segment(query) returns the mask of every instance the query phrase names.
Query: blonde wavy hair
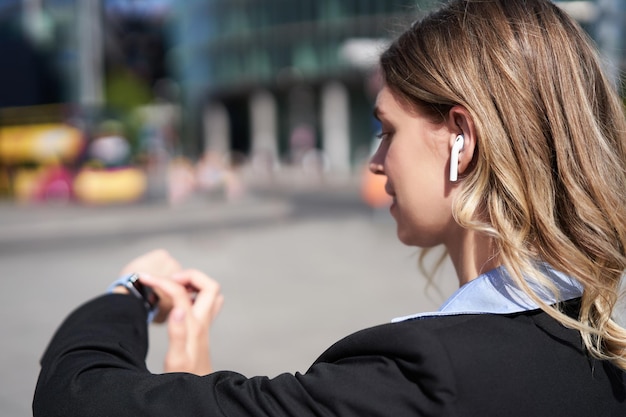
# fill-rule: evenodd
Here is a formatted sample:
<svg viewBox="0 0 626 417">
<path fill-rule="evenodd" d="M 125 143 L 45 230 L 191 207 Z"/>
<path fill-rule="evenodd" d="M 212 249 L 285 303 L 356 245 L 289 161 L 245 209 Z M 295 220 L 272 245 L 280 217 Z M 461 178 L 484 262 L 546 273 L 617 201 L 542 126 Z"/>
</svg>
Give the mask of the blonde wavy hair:
<svg viewBox="0 0 626 417">
<path fill-rule="evenodd" d="M 601 62 L 589 38 L 572 19 L 548 0 L 456 0 L 418 21 L 396 39 L 382 55 L 380 62 L 384 80 L 396 96 L 439 117 L 444 117 L 453 105 L 463 105 L 472 115 L 476 129 L 478 148 L 471 171 L 463 181 L 460 195 L 453 207 L 458 224 L 493 236 L 500 258 L 517 284 L 547 312 L 566 326 L 579 330 L 587 350 L 597 358 L 610 360 L 626 371 L 626 330 L 613 320 L 612 315 L 619 293 L 620 281 L 626 269 L 626 120 L 622 104 L 611 83 L 602 73 Z M 524 277 L 535 279 L 554 292 L 555 288 L 541 272 L 541 261 L 575 278 L 585 287 L 578 319 L 570 318 L 557 307 L 547 306 L 530 287 Z"/>
</svg>

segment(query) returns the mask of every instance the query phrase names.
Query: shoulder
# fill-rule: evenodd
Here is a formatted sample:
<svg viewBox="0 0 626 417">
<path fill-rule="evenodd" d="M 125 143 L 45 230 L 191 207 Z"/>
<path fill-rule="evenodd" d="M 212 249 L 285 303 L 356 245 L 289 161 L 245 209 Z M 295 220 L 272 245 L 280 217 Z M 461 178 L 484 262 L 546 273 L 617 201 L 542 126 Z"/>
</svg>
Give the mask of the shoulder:
<svg viewBox="0 0 626 417">
<path fill-rule="evenodd" d="M 624 373 L 609 363 L 596 361 L 587 355 L 578 332 L 565 327 L 540 309 L 511 315 L 478 314 L 429 317 L 373 327 L 356 333 L 340 341 L 320 357 L 319 361 L 341 361 L 347 357 L 383 357 L 390 363 L 409 381 L 419 381 L 419 385 L 437 392 L 448 391 L 456 404 L 475 411 L 478 415 L 595 415 L 596 407 L 619 407 L 621 412 L 626 406 L 626 379 Z M 509 414 L 511 404 L 519 404 L 518 414 Z M 525 402 L 525 396 L 533 397 L 533 402 Z"/>
<path fill-rule="evenodd" d="M 566 328 L 540 309 L 526 312 L 506 315 L 490 314 L 468 314 L 428 317 L 381 325 L 360 331 L 345 338 L 330 348 L 320 359 L 331 360 L 346 355 L 388 355 L 396 358 L 413 359 L 417 356 L 428 356 L 429 360 L 446 361 L 457 372 L 483 372 L 501 365 L 498 372 L 508 369 L 512 372 L 522 372 L 529 366 L 540 367 L 544 357 L 547 362 L 558 352 L 564 357 L 585 357 L 579 332 Z"/>
<path fill-rule="evenodd" d="M 373 349 L 379 349 L 383 351 L 391 349 L 401 349 L 401 345 L 413 349 L 424 344 L 435 343 L 451 347 L 460 342 L 479 343 L 485 336 L 506 333 L 517 336 L 521 330 L 532 322 L 534 317 L 545 313 L 537 311 L 520 314 L 510 315 L 480 314 L 465 314 L 425 317 L 381 325 L 362 330 L 346 337 L 331 347 L 327 353 L 331 353 L 336 350 L 357 349 L 365 345 Z"/>
</svg>

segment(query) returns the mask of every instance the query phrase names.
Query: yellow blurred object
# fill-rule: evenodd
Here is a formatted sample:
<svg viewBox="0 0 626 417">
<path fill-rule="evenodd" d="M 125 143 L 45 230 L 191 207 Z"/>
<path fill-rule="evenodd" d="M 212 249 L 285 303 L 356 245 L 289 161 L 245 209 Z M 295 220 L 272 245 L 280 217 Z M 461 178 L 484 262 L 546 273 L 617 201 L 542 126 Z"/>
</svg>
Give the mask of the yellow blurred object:
<svg viewBox="0 0 626 417">
<path fill-rule="evenodd" d="M 44 174 L 44 169 L 40 167 L 36 169 L 20 169 L 15 172 L 13 183 L 13 193 L 16 200 L 17 201 L 22 203 L 31 202 L 36 194 L 39 187 L 39 185 Z"/>
<path fill-rule="evenodd" d="M 83 133 L 77 128 L 63 124 L 38 124 L 34 125 L 5 126 L 0 128 L 0 160 L 9 165 L 14 165 L 27 162 L 70 162 L 78 158 L 84 146 L 84 140 Z"/>
<path fill-rule="evenodd" d="M 147 181 L 146 174 L 138 168 L 131 167 L 107 170 L 102 170 L 84 169 L 78 173 L 74 181 L 74 194 L 77 200 L 85 203 L 98 205 L 103 204 L 126 203 L 137 201 L 144 196 L 147 188 Z"/>
<path fill-rule="evenodd" d="M 9 176 L 6 170 L 0 168 L 0 196 L 6 195 L 10 194 L 12 186 Z"/>
</svg>

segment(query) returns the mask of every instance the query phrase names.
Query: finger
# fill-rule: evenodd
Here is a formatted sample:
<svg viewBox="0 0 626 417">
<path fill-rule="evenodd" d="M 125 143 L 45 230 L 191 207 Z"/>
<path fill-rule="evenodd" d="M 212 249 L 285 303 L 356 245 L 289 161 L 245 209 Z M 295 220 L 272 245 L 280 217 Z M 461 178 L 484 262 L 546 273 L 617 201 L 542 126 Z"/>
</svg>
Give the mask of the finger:
<svg viewBox="0 0 626 417">
<path fill-rule="evenodd" d="M 219 310 L 223 301 L 223 298 L 220 292 L 220 285 L 214 281 L 209 285 L 197 293 L 195 301 L 192 308 L 195 316 L 203 319 L 208 319 L 210 322 Z"/>
<path fill-rule="evenodd" d="M 150 275 L 140 273 L 140 281 L 145 285 L 152 287 L 156 291 L 160 291 L 172 300 L 172 308 L 182 308 L 186 310 L 191 308 L 191 303 L 186 290 L 183 286 L 171 280 L 157 278 Z"/>
<path fill-rule="evenodd" d="M 191 269 L 175 275 L 173 278 L 182 285 L 189 286 L 197 290 L 197 292 L 193 306 L 194 316 L 206 322 L 207 318 L 209 323 L 215 315 L 214 312 L 216 301 L 220 295 L 220 287 L 219 283 L 200 271 Z M 221 301 L 217 311 L 221 308 Z"/>
<path fill-rule="evenodd" d="M 211 323 L 218 316 L 222 308 L 224 301 L 224 296 L 220 293 L 216 298 L 211 309 L 210 316 Z"/>
<path fill-rule="evenodd" d="M 172 279 L 181 285 L 185 286 L 189 291 L 193 291 L 197 293 L 205 291 L 211 291 L 215 293 L 219 293 L 219 283 L 202 272 L 194 269 L 188 269 L 172 275 Z"/>
<path fill-rule="evenodd" d="M 160 288 L 150 287 L 155 291 L 159 298 L 158 305 L 158 311 L 157 315 L 153 318 L 153 323 L 162 323 L 166 321 L 169 314 L 173 306 L 173 302 L 171 297 L 163 292 Z M 164 277 L 159 279 L 165 279 Z"/>
<path fill-rule="evenodd" d="M 170 372 L 183 371 L 187 363 L 187 333 L 186 310 L 181 308 L 174 308 L 171 313 L 168 322 L 169 347 L 165 359 L 164 367 L 166 372 Z"/>
<path fill-rule="evenodd" d="M 171 278 L 175 281 L 182 285 L 192 288 L 196 290 L 201 290 L 215 281 L 208 276 L 203 272 L 196 269 L 186 269 L 172 274 Z"/>
</svg>

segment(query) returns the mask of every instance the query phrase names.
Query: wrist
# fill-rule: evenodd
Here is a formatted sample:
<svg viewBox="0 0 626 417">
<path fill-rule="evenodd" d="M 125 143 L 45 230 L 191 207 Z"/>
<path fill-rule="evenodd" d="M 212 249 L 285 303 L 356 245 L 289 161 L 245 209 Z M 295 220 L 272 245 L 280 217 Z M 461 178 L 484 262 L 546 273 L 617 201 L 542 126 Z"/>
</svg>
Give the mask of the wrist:
<svg viewBox="0 0 626 417">
<path fill-rule="evenodd" d="M 124 286 L 120 284 L 116 286 L 110 290 L 110 293 L 120 294 L 124 294 L 129 295 L 130 293 L 128 289 Z"/>
<path fill-rule="evenodd" d="M 132 273 L 121 277 L 109 286 L 108 293 L 123 294 L 133 296 L 142 301 L 145 308 L 148 313 L 148 322 L 151 322 L 157 313 L 158 309 L 159 298 L 155 292 L 149 287 L 143 285 L 139 280 L 139 275 L 136 273 Z"/>
</svg>

